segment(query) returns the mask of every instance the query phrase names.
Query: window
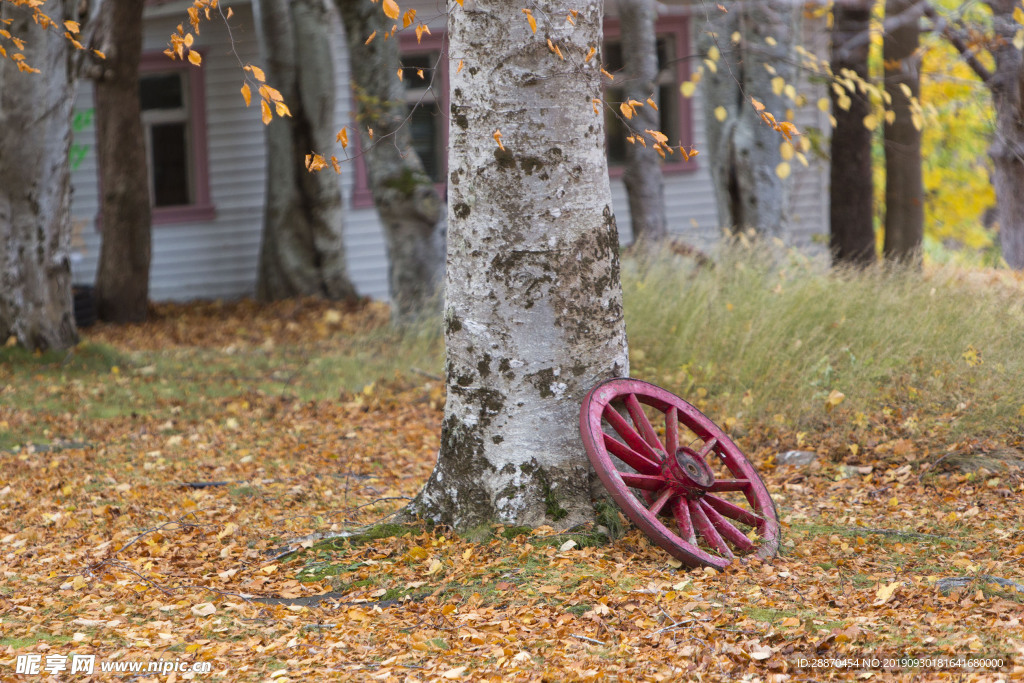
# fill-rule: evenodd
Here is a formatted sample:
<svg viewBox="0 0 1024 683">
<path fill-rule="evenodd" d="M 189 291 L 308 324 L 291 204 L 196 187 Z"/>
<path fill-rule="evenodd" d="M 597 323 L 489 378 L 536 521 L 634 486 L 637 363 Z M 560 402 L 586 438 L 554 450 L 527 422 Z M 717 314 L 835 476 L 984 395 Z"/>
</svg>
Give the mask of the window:
<svg viewBox="0 0 1024 683">
<path fill-rule="evenodd" d="M 150 189 L 154 224 L 213 219 L 214 212 L 209 193 L 206 146 L 206 132 L 202 73 L 186 62 L 173 62 L 161 53 L 144 56 L 140 67 L 139 98 L 149 171 Z"/>
<path fill-rule="evenodd" d="M 689 52 L 688 27 L 686 18 L 681 16 L 660 17 L 657 23 L 657 50 L 659 71 L 656 83 L 658 90 L 660 129 L 668 138 L 670 145 L 689 147 L 693 141 L 689 101 L 680 92 L 680 85 L 689 78 L 688 60 Z M 621 165 L 626 161 L 626 126 L 616 115 L 617 107 L 605 110 L 606 146 L 610 171 L 613 176 L 622 174 Z M 618 20 L 607 20 L 605 26 L 604 59 L 607 71 L 617 76 L 624 66 Z M 668 156 L 663 165 L 665 171 L 682 171 L 696 169 L 695 161 L 687 162 L 677 154 Z M 606 87 L 605 96 L 609 102 L 621 102 L 624 98 L 621 87 L 616 87 L 613 82 Z"/>
<path fill-rule="evenodd" d="M 448 123 L 447 110 L 448 94 L 446 57 L 443 53 L 443 34 L 438 30 L 438 35 L 424 34 L 420 43 L 410 32 L 402 32 L 399 37 L 402 49 L 402 81 L 405 86 L 405 100 L 411 114 L 407 123 L 412 140 L 412 145 L 422 162 L 426 173 L 434 180 L 442 197 L 447 173 L 447 141 Z M 364 163 L 361 159 L 356 166 L 356 176 L 352 203 L 355 208 L 372 207 L 372 196 Z"/>
<path fill-rule="evenodd" d="M 403 79 L 406 89 L 405 99 L 411 113 L 409 124 L 413 147 L 422 161 L 426 172 L 435 182 L 443 182 L 446 157 L 446 147 L 444 143 L 446 136 L 447 117 L 442 116 L 439 103 L 444 99 L 440 92 L 440 78 L 432 76 L 439 65 L 440 53 L 436 51 L 402 56 Z"/>
</svg>

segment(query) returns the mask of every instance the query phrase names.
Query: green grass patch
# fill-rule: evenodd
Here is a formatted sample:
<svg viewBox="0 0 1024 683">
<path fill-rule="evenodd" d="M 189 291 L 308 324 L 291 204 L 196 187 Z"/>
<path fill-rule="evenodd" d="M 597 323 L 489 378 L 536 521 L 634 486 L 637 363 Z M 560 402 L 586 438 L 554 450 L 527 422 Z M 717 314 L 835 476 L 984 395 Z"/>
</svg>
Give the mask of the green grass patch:
<svg viewBox="0 0 1024 683">
<path fill-rule="evenodd" d="M 72 637 L 63 635 L 55 635 L 43 632 L 38 632 L 31 637 L 17 638 L 6 638 L 0 637 L 0 647 L 10 647 L 17 649 L 31 647 L 40 643 L 57 644 L 67 643 L 72 641 Z"/>
</svg>

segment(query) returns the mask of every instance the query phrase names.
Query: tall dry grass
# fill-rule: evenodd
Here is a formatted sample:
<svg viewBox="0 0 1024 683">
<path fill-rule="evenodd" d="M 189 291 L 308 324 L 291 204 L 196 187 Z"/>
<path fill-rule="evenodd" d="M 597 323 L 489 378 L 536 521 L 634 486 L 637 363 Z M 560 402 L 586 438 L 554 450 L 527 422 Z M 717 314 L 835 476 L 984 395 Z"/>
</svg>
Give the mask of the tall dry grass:
<svg viewBox="0 0 1024 683">
<path fill-rule="evenodd" d="M 948 267 L 927 268 L 923 273 L 905 269 L 831 270 L 794 252 L 738 247 L 724 251 L 713 267 L 699 267 L 677 256 L 625 261 L 623 271 L 626 316 L 633 362 L 632 375 L 661 383 L 721 415 L 736 416 L 742 420 L 772 420 L 799 428 L 816 425 L 820 420 L 864 422 L 865 416 L 881 411 L 910 431 L 936 424 L 955 432 L 1020 433 L 1024 417 L 1024 287 L 1015 278 Z"/>
</svg>

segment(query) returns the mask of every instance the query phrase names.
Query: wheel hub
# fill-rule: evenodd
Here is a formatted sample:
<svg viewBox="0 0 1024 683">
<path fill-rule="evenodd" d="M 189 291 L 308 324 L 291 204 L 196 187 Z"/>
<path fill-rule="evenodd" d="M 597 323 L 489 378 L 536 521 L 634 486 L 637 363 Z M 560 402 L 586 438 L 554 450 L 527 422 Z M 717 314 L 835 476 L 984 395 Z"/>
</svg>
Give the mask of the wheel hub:
<svg viewBox="0 0 1024 683">
<path fill-rule="evenodd" d="M 679 447 L 673 457 L 668 457 L 664 459 L 666 474 L 671 482 L 672 481 L 681 489 L 692 495 L 702 493 L 712 486 L 715 480 L 712 470 L 706 462 L 692 449 L 685 447 Z"/>
</svg>

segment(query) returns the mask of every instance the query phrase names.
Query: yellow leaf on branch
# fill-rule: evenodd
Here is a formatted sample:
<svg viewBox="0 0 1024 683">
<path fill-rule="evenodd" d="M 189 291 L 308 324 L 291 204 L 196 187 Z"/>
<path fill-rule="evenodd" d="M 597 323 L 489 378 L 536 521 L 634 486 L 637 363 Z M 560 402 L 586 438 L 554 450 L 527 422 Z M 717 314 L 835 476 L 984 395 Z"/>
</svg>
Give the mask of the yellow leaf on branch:
<svg viewBox="0 0 1024 683">
<path fill-rule="evenodd" d="M 251 90 L 249 85 L 246 82 L 241 89 L 241 93 L 245 102 L 247 107 L 251 105 Z"/>
<path fill-rule="evenodd" d="M 194 50 L 190 50 L 188 54 L 188 61 L 196 66 L 200 66 L 202 60 L 201 56 L 198 52 Z"/>
<path fill-rule="evenodd" d="M 265 81 L 265 75 L 262 69 L 253 65 L 248 65 L 244 67 L 244 69 L 251 72 L 256 80 L 262 83 Z"/>
<path fill-rule="evenodd" d="M 394 20 L 398 18 L 401 12 L 399 5 L 393 0 L 383 0 L 382 7 L 385 15 L 389 18 Z"/>
<path fill-rule="evenodd" d="M 272 111 L 267 100 L 261 100 L 262 121 L 265 125 L 269 125 L 273 117 Z"/>
</svg>

